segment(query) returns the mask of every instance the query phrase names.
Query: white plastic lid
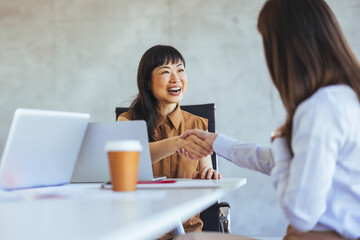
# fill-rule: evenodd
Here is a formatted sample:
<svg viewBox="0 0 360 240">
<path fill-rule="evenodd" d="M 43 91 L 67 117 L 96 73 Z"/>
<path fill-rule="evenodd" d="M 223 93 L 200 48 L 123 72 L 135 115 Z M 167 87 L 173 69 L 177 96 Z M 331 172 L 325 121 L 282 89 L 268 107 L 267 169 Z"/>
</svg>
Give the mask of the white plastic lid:
<svg viewBox="0 0 360 240">
<path fill-rule="evenodd" d="M 105 151 L 137 151 L 141 152 L 142 150 L 143 149 L 141 144 L 140 141 L 136 140 L 123 140 L 119 141 L 110 141 L 106 143 L 105 147 Z"/>
</svg>

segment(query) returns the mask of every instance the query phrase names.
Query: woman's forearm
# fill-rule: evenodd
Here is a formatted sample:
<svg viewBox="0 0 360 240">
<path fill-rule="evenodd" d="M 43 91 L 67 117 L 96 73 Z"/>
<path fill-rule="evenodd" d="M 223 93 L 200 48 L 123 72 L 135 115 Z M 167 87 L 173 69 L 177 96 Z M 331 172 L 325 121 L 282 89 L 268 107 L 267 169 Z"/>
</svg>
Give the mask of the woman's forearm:
<svg viewBox="0 0 360 240">
<path fill-rule="evenodd" d="M 154 163 L 171 155 L 175 153 L 177 149 L 181 148 L 181 139 L 177 136 L 158 141 L 149 143 L 150 152 L 151 156 L 152 163 Z"/>
</svg>

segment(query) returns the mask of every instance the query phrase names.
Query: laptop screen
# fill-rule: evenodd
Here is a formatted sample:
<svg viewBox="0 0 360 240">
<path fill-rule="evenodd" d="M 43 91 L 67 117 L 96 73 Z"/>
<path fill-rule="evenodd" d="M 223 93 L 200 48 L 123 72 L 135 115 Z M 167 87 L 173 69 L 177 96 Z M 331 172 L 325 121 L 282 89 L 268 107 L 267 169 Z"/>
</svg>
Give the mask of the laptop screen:
<svg viewBox="0 0 360 240">
<path fill-rule="evenodd" d="M 30 109 L 17 109 L 14 115 L 0 164 L 0 187 L 7 190 L 47 186 L 62 185 L 70 182 L 71 177 L 86 129 L 90 116 L 89 114 L 54 111 Z"/>
<path fill-rule="evenodd" d="M 147 130 L 145 121 L 141 120 L 135 121 L 107 122 L 97 122 L 89 123 L 84 139 L 79 156 L 72 178 L 71 182 L 106 182 L 110 180 L 109 170 L 107 156 L 104 148 L 107 141 L 122 140 L 138 140 L 142 143 L 143 150 L 140 155 L 140 160 L 139 164 L 138 177 L 138 181 L 146 181 L 153 180 L 153 177 Z"/>
</svg>

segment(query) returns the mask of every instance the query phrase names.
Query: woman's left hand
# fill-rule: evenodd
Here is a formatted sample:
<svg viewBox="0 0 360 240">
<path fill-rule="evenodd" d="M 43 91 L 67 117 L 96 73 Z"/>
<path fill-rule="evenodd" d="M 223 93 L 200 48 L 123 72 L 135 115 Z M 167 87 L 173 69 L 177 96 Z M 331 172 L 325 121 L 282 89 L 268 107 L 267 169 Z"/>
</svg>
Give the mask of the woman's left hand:
<svg viewBox="0 0 360 240">
<path fill-rule="evenodd" d="M 195 171 L 193 174 L 192 179 L 221 179 L 222 177 L 220 173 L 212 168 L 205 167 L 199 171 Z"/>
</svg>

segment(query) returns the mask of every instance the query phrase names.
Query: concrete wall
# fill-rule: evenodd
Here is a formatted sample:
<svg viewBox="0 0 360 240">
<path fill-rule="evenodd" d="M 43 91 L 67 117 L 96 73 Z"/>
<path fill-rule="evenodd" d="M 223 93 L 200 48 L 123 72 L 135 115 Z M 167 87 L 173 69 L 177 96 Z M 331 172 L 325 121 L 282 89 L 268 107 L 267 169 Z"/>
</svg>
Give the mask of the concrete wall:
<svg viewBox="0 0 360 240">
<path fill-rule="evenodd" d="M 145 50 L 156 44 L 170 44 L 180 50 L 186 59 L 186 67 L 189 79 L 188 91 L 183 101 L 184 104 L 215 102 L 217 106 L 217 131 L 221 132 L 245 141 L 256 142 L 269 146 L 269 133 L 284 121 L 284 113 L 277 92 L 271 85 L 263 54 L 261 39 L 256 29 L 257 14 L 265 0 L 184 0 L 180 1 L 162 0 L 143 1 L 139 0 L 126 1 L 122 0 L 0 0 L 0 145 L 2 151 L 9 128 L 14 110 L 19 107 L 26 107 L 91 113 L 91 121 L 114 121 L 114 106 L 128 106 L 136 93 L 136 72 L 138 63 Z M 255 236 L 282 236 L 288 223 L 277 203 L 270 177 L 239 168 L 220 158 L 219 166 L 224 177 L 248 177 L 248 184 L 224 199 L 231 203 L 231 215 L 233 233 Z M 328 0 L 334 11 L 356 56 L 360 57 L 360 0 Z"/>
</svg>

